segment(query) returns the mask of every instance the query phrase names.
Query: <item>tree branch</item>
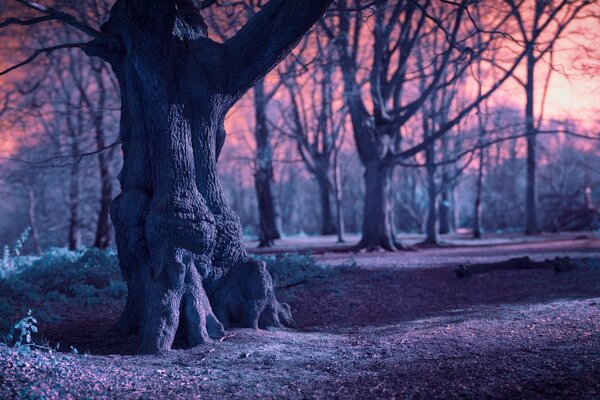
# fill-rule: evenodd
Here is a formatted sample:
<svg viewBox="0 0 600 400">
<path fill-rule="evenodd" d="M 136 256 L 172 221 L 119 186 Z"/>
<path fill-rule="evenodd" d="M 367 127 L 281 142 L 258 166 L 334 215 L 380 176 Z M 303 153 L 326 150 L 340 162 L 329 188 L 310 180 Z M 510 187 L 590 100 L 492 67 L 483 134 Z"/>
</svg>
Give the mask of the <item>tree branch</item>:
<svg viewBox="0 0 600 400">
<path fill-rule="evenodd" d="M 17 158 L 5 157 L 0 157 L 0 160 L 12 161 L 22 163 L 30 166 L 43 168 L 48 167 L 65 167 L 74 166 L 78 164 L 86 157 L 96 155 L 110 149 L 111 149 L 123 143 L 120 140 L 97 150 L 78 154 L 57 156 L 42 160 L 38 161 L 31 161 Z M 72 159 L 72 161 L 61 164 L 54 164 L 51 162 L 65 159 Z"/>
<path fill-rule="evenodd" d="M 55 20 L 58 19 L 54 16 L 50 15 L 45 15 L 47 16 L 38 17 L 26 20 L 19 19 L 15 18 L 9 18 L 4 21 L 0 22 L 0 28 L 2 28 L 11 25 L 15 25 L 28 26 L 36 24 L 43 22 Z"/>
<path fill-rule="evenodd" d="M 0 72 L 0 76 L 5 75 L 19 68 L 32 62 L 39 56 L 43 54 L 48 55 L 54 51 L 59 49 L 70 48 L 81 48 L 85 47 L 88 43 L 71 43 L 67 44 L 63 44 L 36 50 L 32 55 L 23 61 L 4 70 Z"/>
<path fill-rule="evenodd" d="M 311 26 L 321 17 L 332 0 L 306 0 L 301 2 L 296 0 L 270 0 L 242 29 L 224 44 L 226 57 L 225 65 L 230 66 L 227 76 L 232 77 L 227 84 L 228 92 L 236 101 L 259 80 L 263 77 L 289 53 Z"/>
<path fill-rule="evenodd" d="M 26 0 L 15 0 L 18 2 L 27 7 L 43 13 L 53 17 L 52 19 L 58 20 L 77 29 L 82 32 L 96 39 L 103 39 L 105 35 L 71 15 L 51 7 L 45 6 L 34 1 Z M 41 22 L 39 17 L 37 23 Z"/>
</svg>

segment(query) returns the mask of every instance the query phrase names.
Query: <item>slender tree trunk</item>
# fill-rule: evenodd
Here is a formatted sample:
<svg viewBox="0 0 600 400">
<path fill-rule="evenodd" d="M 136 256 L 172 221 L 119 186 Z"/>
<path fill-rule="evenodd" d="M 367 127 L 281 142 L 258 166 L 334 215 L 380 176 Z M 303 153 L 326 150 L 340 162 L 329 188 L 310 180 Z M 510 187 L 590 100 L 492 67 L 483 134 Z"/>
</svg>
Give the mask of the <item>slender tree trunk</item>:
<svg viewBox="0 0 600 400">
<path fill-rule="evenodd" d="M 438 244 L 437 233 L 437 208 L 436 210 L 437 202 L 437 186 L 435 180 L 435 156 L 433 144 L 426 149 L 426 164 L 427 178 L 428 200 L 428 211 L 426 225 L 426 237 L 423 243 L 430 244 Z"/>
<path fill-rule="evenodd" d="M 476 184 L 476 189 L 473 213 L 473 237 L 477 239 L 481 238 L 481 218 L 482 212 L 481 208 L 482 200 L 483 173 L 484 157 L 484 150 L 483 148 L 479 150 L 479 163 Z"/>
<path fill-rule="evenodd" d="M 257 148 L 255 178 L 255 184 L 259 213 L 259 247 L 270 247 L 274 244 L 274 240 L 281 238 L 281 217 L 277 198 L 274 192 L 274 183 L 272 159 L 272 150 L 270 140 L 270 132 L 267 121 L 267 99 L 265 93 L 264 80 L 260 80 L 256 85 L 254 89 L 255 118 L 256 120 L 255 133 L 255 137 Z"/>
<path fill-rule="evenodd" d="M 94 247 L 101 248 L 105 248 L 109 246 L 110 242 L 110 208 L 112 200 L 112 177 L 110 171 L 110 156 L 104 151 L 98 152 L 98 159 L 100 182 L 101 186 L 100 191 L 100 205 L 94 243 Z M 98 88 L 99 98 L 98 109 L 95 113 L 93 122 L 95 130 L 96 147 L 100 150 L 106 147 L 103 116 L 104 112 L 103 110 L 106 105 L 106 98 L 103 78 L 101 71 L 95 71 Z"/>
<path fill-rule="evenodd" d="M 336 209 L 336 221 L 337 243 L 344 243 L 344 233 L 345 229 L 344 224 L 344 218 L 342 202 L 342 193 L 341 180 L 339 170 L 338 159 L 339 149 L 335 149 L 333 170 L 334 178 L 334 190 Z"/>
<path fill-rule="evenodd" d="M 80 224 L 79 209 L 79 172 L 80 168 L 78 163 L 76 163 L 71 167 L 70 174 L 69 199 L 69 219 L 68 242 L 68 246 L 69 250 L 75 250 L 80 247 L 81 236 L 79 222 Z M 76 145 L 73 145 L 73 154 L 79 154 L 79 151 Z M 77 140 L 74 137 L 73 140 Z"/>
<path fill-rule="evenodd" d="M 32 188 L 28 188 L 28 214 L 29 224 L 31 228 L 31 233 L 36 253 L 40 255 L 42 252 L 39 240 L 39 235 L 37 226 L 35 210 L 36 207 L 35 194 Z"/>
<path fill-rule="evenodd" d="M 439 224 L 439 234 L 449 234 L 454 227 L 454 221 L 452 220 L 453 210 L 453 206 L 452 195 L 453 189 L 447 186 L 449 183 L 441 183 L 444 185 L 444 189 L 442 193 L 440 201 L 438 202 Z M 446 182 L 446 178 L 442 178 L 442 182 Z"/>
<path fill-rule="evenodd" d="M 527 170 L 526 197 L 526 225 L 525 234 L 532 235 L 539 233 L 537 222 L 537 193 L 536 170 L 536 129 L 534 123 L 534 81 L 535 59 L 532 47 L 527 54 L 527 76 L 526 89 L 526 116 L 527 156 L 526 166 Z"/>
<path fill-rule="evenodd" d="M 259 213 L 259 247 L 270 247 L 274 245 L 274 240 L 281 238 L 280 231 L 280 216 L 275 195 L 273 186 L 272 171 L 270 178 L 269 171 L 257 168 L 255 175 L 255 187 L 257 198 Z"/>
<path fill-rule="evenodd" d="M 362 238 L 357 247 L 362 249 L 394 251 L 404 247 L 396 240 L 395 234 L 392 208 L 391 183 L 393 170 L 393 166 L 389 165 L 377 160 L 366 163 L 364 176 L 365 188 L 365 197 L 362 232 Z"/>
<path fill-rule="evenodd" d="M 326 176 L 322 176 L 326 173 L 318 177 L 317 180 L 319 190 L 321 210 L 321 235 L 331 235 L 336 233 L 335 224 L 334 225 L 333 214 L 331 209 L 330 194 L 330 183 Z"/>
<path fill-rule="evenodd" d="M 437 233 L 437 209 L 436 209 L 438 193 L 435 177 L 436 173 L 435 157 L 436 155 L 435 142 L 425 148 L 427 182 L 428 202 L 428 209 L 425 232 L 426 233 L 425 244 L 438 244 Z M 431 129 L 435 128 L 436 112 L 436 106 L 435 99 L 431 98 L 431 109 L 424 109 L 422 118 L 423 134 L 425 140 L 430 136 Z M 424 90 L 423 81 L 420 88 Z"/>
<path fill-rule="evenodd" d="M 100 199 L 100 208 L 98 216 L 97 226 L 94 243 L 94 247 L 101 248 L 107 248 L 110 243 L 110 210 L 112 199 L 112 185 L 109 164 L 105 156 L 101 156 L 102 159 L 99 163 L 101 188 Z"/>
</svg>

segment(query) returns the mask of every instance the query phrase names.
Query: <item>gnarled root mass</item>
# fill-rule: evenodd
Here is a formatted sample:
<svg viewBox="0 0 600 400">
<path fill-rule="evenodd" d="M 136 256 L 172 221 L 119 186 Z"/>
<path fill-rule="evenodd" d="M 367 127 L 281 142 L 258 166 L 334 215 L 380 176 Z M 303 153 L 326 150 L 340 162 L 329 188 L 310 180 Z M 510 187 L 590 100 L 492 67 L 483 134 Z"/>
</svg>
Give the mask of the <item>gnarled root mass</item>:
<svg viewBox="0 0 600 400">
<path fill-rule="evenodd" d="M 239 229 L 222 230 L 222 226 L 237 227 L 233 212 L 224 214 L 234 219 L 215 228 L 214 218 L 208 213 L 204 219 L 198 219 L 199 212 L 187 215 L 180 212 L 157 212 L 153 209 L 146 213 L 150 201 L 135 191 L 122 193 L 113 203 L 112 216 L 116 229 L 121 267 L 129 289 L 126 306 L 117 325 L 117 332 L 124 334 L 140 334 L 140 352 L 150 354 L 170 349 L 176 337 L 182 337 L 190 347 L 224 336 L 224 329 L 234 326 L 257 328 L 293 326 L 289 305 L 278 302 L 275 296 L 271 277 L 264 262 L 257 261 L 248 256 L 242 246 Z M 229 237 L 217 239 L 218 234 Z"/>
<path fill-rule="evenodd" d="M 224 328 L 236 325 L 252 328 L 293 325 L 289 307 L 276 301 L 271 278 L 264 264 L 251 259 L 243 247 L 240 221 L 225 200 L 217 178 L 217 161 L 225 139 L 224 121 L 227 112 L 251 85 L 253 78 L 241 83 L 236 68 L 230 68 L 229 53 L 207 38 L 207 29 L 196 4 L 190 0 L 143 2 L 117 0 L 111 9 L 110 18 L 101 28 L 108 41 L 97 39 L 87 46 L 87 53 L 100 56 L 110 63 L 120 84 L 122 103 L 120 133 L 123 149 L 123 166 L 120 176 L 122 193 L 115 199 L 111 210 L 122 273 L 128 285 L 127 304 L 117 326 L 119 333 L 140 334 L 142 353 L 154 353 L 170 349 L 177 335 L 184 338 L 191 347 L 223 335 Z M 323 13 L 327 2 L 323 1 L 320 9 L 300 8 L 293 1 L 281 9 L 269 8 L 274 15 L 289 8 L 295 12 L 314 9 L 309 19 L 313 22 Z M 282 54 L 291 50 L 294 42 L 291 37 L 280 50 Z M 293 34 L 300 36 L 309 28 L 309 24 Z M 264 65 L 263 76 L 275 64 Z"/>
</svg>

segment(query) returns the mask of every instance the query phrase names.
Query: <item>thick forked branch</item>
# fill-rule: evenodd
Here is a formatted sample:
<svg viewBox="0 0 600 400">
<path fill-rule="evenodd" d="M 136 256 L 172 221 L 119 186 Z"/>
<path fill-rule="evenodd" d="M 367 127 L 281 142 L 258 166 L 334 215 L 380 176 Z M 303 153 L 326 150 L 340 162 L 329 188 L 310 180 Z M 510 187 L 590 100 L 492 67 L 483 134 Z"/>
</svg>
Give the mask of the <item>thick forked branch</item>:
<svg viewBox="0 0 600 400">
<path fill-rule="evenodd" d="M 270 0 L 239 32 L 224 44 L 226 57 L 225 65 L 230 66 L 227 76 L 231 77 L 227 86 L 228 92 L 235 99 L 239 98 L 283 59 L 293 48 L 301 38 L 323 14 L 333 0 Z"/>
</svg>

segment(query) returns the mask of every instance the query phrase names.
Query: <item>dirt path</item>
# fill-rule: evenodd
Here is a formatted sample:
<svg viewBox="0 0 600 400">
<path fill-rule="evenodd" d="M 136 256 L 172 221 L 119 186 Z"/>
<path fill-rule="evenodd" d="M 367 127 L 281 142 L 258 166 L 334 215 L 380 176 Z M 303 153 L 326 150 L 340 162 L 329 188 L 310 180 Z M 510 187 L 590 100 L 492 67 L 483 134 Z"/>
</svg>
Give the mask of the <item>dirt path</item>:
<svg viewBox="0 0 600 400">
<path fill-rule="evenodd" d="M 533 270 L 496 271 L 461 279 L 456 278 L 452 267 L 438 266 L 463 260 L 477 262 L 520 254 L 524 249 L 517 243 L 506 247 L 492 246 L 488 249 L 432 249 L 393 255 L 354 255 L 358 267 L 281 291 L 278 295 L 290 303 L 301 329 L 294 331 L 270 331 L 235 330 L 223 341 L 189 350 L 174 350 L 162 356 L 148 357 L 121 355 L 134 345 L 132 339 L 108 338 L 103 330 L 116 318 L 117 310 L 87 309 L 54 326 L 54 334 L 63 338 L 61 343 L 74 344 L 81 350 L 114 355 L 50 355 L 19 356 L 13 353 L 0 355 L 0 398 L 14 398 L 20 393 L 31 398 L 38 394 L 51 398 L 116 398 L 135 399 L 186 398 L 218 399 L 229 398 L 328 398 L 351 399 L 384 398 L 571 398 L 596 399 L 600 397 L 600 266 L 597 261 L 584 262 L 573 271 Z M 572 239 L 569 245 L 552 243 L 529 250 L 542 258 L 555 253 L 594 255 L 598 250 L 593 243 Z M 327 254 L 318 257 L 333 264 L 345 262 L 349 255 Z"/>
<path fill-rule="evenodd" d="M 0 369 L 3 377 L 14 373 L 15 390 L 28 381 L 41 392 L 65 398 L 74 393 L 76 397 L 153 398 L 341 398 L 569 398 L 597 398 L 600 393 L 600 323 L 600 309 L 596 300 L 572 301 L 524 307 L 494 307 L 468 317 L 439 317 L 416 320 L 404 324 L 325 332 L 256 332 L 245 330 L 234 331 L 235 336 L 219 344 L 186 351 L 174 351 L 163 357 L 69 356 L 52 367 L 43 359 L 31 361 L 27 367 L 16 360 L 6 360 Z M 10 393 L 12 383 L 1 385 L 4 394 Z"/>
</svg>

